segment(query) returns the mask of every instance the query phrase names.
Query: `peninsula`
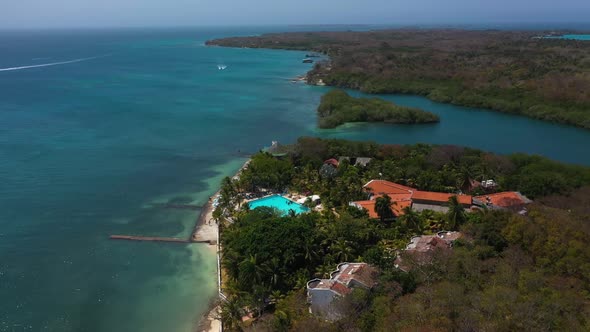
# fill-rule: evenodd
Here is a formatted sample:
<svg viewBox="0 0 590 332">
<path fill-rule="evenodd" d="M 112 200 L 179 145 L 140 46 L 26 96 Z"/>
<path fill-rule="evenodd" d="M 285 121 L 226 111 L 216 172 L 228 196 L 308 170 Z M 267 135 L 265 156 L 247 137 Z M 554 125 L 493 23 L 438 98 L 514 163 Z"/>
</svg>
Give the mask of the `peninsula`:
<svg viewBox="0 0 590 332">
<path fill-rule="evenodd" d="M 439 117 L 435 114 L 414 108 L 399 106 L 385 100 L 377 98 L 356 98 L 352 97 L 342 90 L 332 90 L 324 95 L 317 110 L 319 116 L 318 121 L 320 128 L 334 128 L 342 124 L 349 122 L 380 122 L 396 124 L 408 124 L 431 123 L 439 122 Z"/>
<path fill-rule="evenodd" d="M 541 31 L 515 31 L 436 29 L 402 29 L 358 32 L 308 32 L 267 34 L 255 37 L 237 37 L 211 40 L 206 44 L 233 47 L 266 48 L 311 51 L 328 55 L 331 61 L 317 63 L 307 75 L 308 83 L 319 83 L 337 87 L 356 89 L 368 93 L 403 93 L 424 95 L 433 100 L 471 107 L 479 107 L 577 126 L 590 129 L 590 43 L 586 41 L 535 38 L 545 33 Z"/>
<path fill-rule="evenodd" d="M 218 315 L 225 331 L 302 331 L 483 330 L 586 330 L 589 325 L 590 251 L 585 244 L 589 236 L 590 168 L 557 163 L 542 157 L 521 154 L 499 155 L 460 146 L 412 145 L 380 145 L 375 143 L 301 137 L 294 145 L 274 145 L 271 151 L 257 153 L 238 176 L 223 179 L 217 207 L 211 216 L 220 224 L 222 288 L 223 294 Z"/>
</svg>

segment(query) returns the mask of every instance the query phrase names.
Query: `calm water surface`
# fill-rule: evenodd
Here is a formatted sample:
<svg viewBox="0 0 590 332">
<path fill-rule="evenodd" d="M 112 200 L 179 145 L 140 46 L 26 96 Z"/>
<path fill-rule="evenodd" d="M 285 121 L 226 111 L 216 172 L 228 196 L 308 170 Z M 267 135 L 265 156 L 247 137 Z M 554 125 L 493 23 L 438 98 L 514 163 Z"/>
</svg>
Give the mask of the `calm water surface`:
<svg viewBox="0 0 590 332">
<path fill-rule="evenodd" d="M 305 52 L 216 48 L 203 47 L 204 40 L 218 37 L 262 33 L 264 29 L 229 29 L 14 32 L 0 32 L 0 331 L 190 331 L 215 293 L 215 258 L 205 247 L 108 241 L 108 234 L 188 236 L 199 211 L 164 210 L 151 204 L 165 202 L 203 204 L 216 189 L 223 176 L 234 173 L 244 160 L 244 153 L 254 152 L 274 140 L 290 142 L 303 135 L 371 140 L 390 143 L 431 143 L 468 145 L 501 153 L 524 152 L 542 154 L 558 160 L 590 165 L 590 131 L 508 115 L 435 103 L 417 96 L 384 96 L 400 104 L 420 107 L 441 115 L 441 124 L 413 126 L 393 125 L 349 125 L 333 130 L 316 130 L 315 108 L 326 89 L 291 83 L 289 79 L 310 69 L 300 62 Z M 228 66 L 226 70 L 217 70 L 220 64 Z"/>
</svg>

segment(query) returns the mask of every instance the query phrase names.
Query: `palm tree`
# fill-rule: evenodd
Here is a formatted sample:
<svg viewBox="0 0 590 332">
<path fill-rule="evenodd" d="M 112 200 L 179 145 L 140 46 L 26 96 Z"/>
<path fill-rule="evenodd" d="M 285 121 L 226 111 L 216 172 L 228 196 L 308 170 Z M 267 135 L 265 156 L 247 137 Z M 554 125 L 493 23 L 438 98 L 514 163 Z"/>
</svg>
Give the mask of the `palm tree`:
<svg viewBox="0 0 590 332">
<path fill-rule="evenodd" d="M 278 257 L 273 257 L 271 260 L 264 264 L 264 268 L 270 276 L 270 282 L 271 286 L 275 286 L 280 283 L 279 282 L 281 277 L 281 270 L 280 261 Z"/>
<path fill-rule="evenodd" d="M 315 276 L 319 278 L 329 278 L 331 272 L 334 271 L 334 265 L 330 264 L 324 264 L 320 266 L 316 269 L 316 271 Z"/>
<path fill-rule="evenodd" d="M 387 195 L 384 194 L 376 199 L 375 205 L 374 209 L 377 214 L 382 222 L 386 219 L 390 219 L 394 217 L 394 214 L 391 207 L 392 201 L 391 203 L 391 198 Z"/>
<path fill-rule="evenodd" d="M 242 286 L 246 286 L 243 288 L 252 288 L 253 286 L 260 285 L 264 279 L 265 275 L 265 270 L 263 265 L 259 263 L 256 255 L 251 255 L 239 263 L 239 281 Z"/>
<path fill-rule="evenodd" d="M 349 241 L 348 241 L 343 238 L 339 238 L 330 248 L 332 252 L 341 262 L 345 262 L 352 258 L 354 253 Z"/>
<path fill-rule="evenodd" d="M 314 239 L 310 237 L 306 237 L 304 245 L 305 255 L 304 257 L 307 262 L 310 263 L 317 259 L 318 255 L 317 256 L 316 246 L 313 240 Z"/>
<path fill-rule="evenodd" d="M 404 214 L 399 218 L 403 220 L 401 221 L 406 224 L 406 227 L 408 227 L 414 230 L 415 232 L 420 233 L 422 232 L 421 221 L 420 214 L 413 210 L 411 206 L 408 206 L 403 208 L 403 210 Z"/>
<path fill-rule="evenodd" d="M 236 280 L 237 280 L 240 274 L 239 268 L 239 264 L 237 262 L 239 255 L 234 252 L 236 251 L 226 250 L 225 251 L 222 256 L 221 263 L 224 269 L 227 273 L 230 278 Z"/>
<path fill-rule="evenodd" d="M 449 210 L 447 213 L 447 217 L 449 224 L 450 230 L 456 230 L 459 226 L 465 222 L 466 218 L 465 211 L 463 207 L 459 202 L 457 196 L 453 196 L 449 198 Z"/>
<path fill-rule="evenodd" d="M 301 270 L 296 271 L 295 278 L 295 285 L 294 289 L 297 290 L 305 289 L 310 278 L 306 270 L 301 269 Z"/>
<path fill-rule="evenodd" d="M 433 232 L 441 231 L 442 229 L 444 218 L 442 217 L 440 212 L 436 212 L 432 210 L 423 210 L 420 215 L 423 229 L 426 228 Z"/>
<path fill-rule="evenodd" d="M 278 290 L 273 290 L 269 296 L 269 302 L 275 304 L 280 300 L 284 298 L 284 295 Z"/>
<path fill-rule="evenodd" d="M 220 310 L 219 319 L 221 320 L 224 330 L 231 331 L 243 331 L 241 324 L 241 320 L 243 312 L 240 302 L 237 297 L 234 297 L 222 302 Z"/>
<path fill-rule="evenodd" d="M 259 314 L 257 315 L 262 315 L 266 307 L 266 301 L 270 294 L 271 290 L 263 285 L 257 285 L 253 287 L 252 291 L 248 293 L 245 297 L 243 297 L 248 308 L 253 309 Z"/>
<path fill-rule="evenodd" d="M 229 177 L 225 177 L 222 182 L 220 193 L 221 194 L 219 204 L 223 208 L 228 209 L 232 211 L 234 210 L 235 197 L 237 197 L 237 191 L 234 186 L 234 182 Z"/>
</svg>

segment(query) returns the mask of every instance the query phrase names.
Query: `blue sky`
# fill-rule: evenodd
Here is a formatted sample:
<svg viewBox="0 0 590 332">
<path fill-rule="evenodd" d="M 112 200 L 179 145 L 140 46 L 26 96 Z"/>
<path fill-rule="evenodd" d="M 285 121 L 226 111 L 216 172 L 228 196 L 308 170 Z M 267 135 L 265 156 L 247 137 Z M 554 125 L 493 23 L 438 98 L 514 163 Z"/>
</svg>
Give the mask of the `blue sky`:
<svg viewBox="0 0 590 332">
<path fill-rule="evenodd" d="M 304 24 L 441 24 L 572 22 L 584 23 L 590 21 L 590 0 L 409 0 L 405 1 L 395 0 L 236 0 L 3 0 L 0 9 L 0 28 L 84 27 L 141 26 L 231 25 Z"/>
</svg>

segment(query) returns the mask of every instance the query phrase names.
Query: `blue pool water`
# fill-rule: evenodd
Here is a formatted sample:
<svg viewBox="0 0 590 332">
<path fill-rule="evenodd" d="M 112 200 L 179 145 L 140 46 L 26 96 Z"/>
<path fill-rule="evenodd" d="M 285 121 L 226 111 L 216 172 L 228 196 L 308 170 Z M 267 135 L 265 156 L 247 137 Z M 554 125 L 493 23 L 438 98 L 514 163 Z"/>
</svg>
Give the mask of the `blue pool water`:
<svg viewBox="0 0 590 332">
<path fill-rule="evenodd" d="M 254 209 L 261 206 L 272 207 L 277 209 L 281 211 L 283 215 L 287 215 L 291 209 L 297 214 L 308 212 L 310 210 L 304 206 L 289 200 L 279 195 L 274 195 L 270 196 L 249 202 L 250 209 Z"/>
</svg>

